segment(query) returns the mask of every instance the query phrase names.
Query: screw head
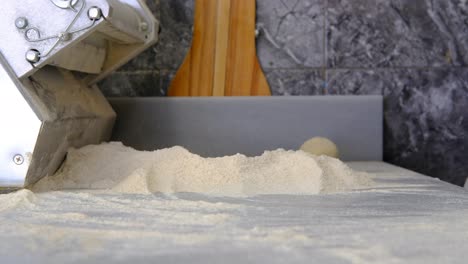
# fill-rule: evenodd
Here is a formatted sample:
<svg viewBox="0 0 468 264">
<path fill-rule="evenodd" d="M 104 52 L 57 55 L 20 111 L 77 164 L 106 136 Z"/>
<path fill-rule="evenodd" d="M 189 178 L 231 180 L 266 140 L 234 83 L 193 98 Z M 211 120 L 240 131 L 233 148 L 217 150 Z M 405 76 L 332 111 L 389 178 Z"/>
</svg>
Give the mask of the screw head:
<svg viewBox="0 0 468 264">
<path fill-rule="evenodd" d="M 72 34 L 67 32 L 60 32 L 58 36 L 61 41 L 67 41 L 71 40 L 72 36 Z"/>
<path fill-rule="evenodd" d="M 58 7 L 63 9 L 67 9 L 72 8 L 77 4 L 78 0 L 51 0 L 52 3 Z"/>
<path fill-rule="evenodd" d="M 31 49 L 26 52 L 26 60 L 31 63 L 36 63 L 40 61 L 40 53 L 39 51 L 34 49 Z"/>
<path fill-rule="evenodd" d="M 101 19 L 102 15 L 102 11 L 99 7 L 93 6 L 88 11 L 88 16 L 90 20 L 97 20 Z"/>
<path fill-rule="evenodd" d="M 148 23 L 144 22 L 141 22 L 140 25 L 140 31 L 145 32 L 149 30 L 149 26 Z"/>
<path fill-rule="evenodd" d="M 28 20 L 24 17 L 20 17 L 15 20 L 15 26 L 19 29 L 25 29 L 28 25 Z"/>
<path fill-rule="evenodd" d="M 17 165 L 22 165 L 25 161 L 24 157 L 22 155 L 18 154 L 13 157 L 13 162 Z"/>
</svg>

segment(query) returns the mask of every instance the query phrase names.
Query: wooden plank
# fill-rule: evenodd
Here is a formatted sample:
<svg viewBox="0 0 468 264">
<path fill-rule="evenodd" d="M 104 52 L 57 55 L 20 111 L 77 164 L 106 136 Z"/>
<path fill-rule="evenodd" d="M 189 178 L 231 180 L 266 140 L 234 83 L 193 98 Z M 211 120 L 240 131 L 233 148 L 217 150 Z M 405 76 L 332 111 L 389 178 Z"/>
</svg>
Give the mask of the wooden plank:
<svg viewBox="0 0 468 264">
<path fill-rule="evenodd" d="M 169 91 L 169 96 L 211 96 L 214 78 L 215 49 L 216 41 L 216 27 L 212 26 L 217 24 L 217 0 L 201 0 L 196 3 L 195 13 L 194 28 L 192 46 L 187 56 L 175 77 Z"/>
<path fill-rule="evenodd" d="M 257 58 L 255 40 L 255 0 L 197 0 L 195 7 L 195 19 L 192 46 L 185 60 L 176 75 L 169 90 L 169 96 L 239 96 L 262 95 L 271 95 L 267 82 Z"/>
<path fill-rule="evenodd" d="M 255 1 L 233 0 L 231 8 L 230 44 L 229 51 L 226 88 L 226 95 L 230 96 L 271 95 L 269 87 L 265 77 L 260 67 L 256 53 L 255 36 L 255 16 L 256 12 Z"/>
<path fill-rule="evenodd" d="M 230 0 L 218 0 L 217 26 L 216 41 L 216 47 L 215 60 L 214 73 L 213 96 L 225 96 L 225 89 L 227 56 L 229 40 L 230 13 L 231 4 Z"/>
</svg>

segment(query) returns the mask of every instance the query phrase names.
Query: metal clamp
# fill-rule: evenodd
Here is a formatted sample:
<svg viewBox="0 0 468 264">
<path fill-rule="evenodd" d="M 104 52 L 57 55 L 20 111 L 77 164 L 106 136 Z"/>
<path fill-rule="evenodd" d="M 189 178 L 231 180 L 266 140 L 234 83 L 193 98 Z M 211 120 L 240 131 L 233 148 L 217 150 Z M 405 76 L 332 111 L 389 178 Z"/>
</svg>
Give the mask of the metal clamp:
<svg viewBox="0 0 468 264">
<path fill-rule="evenodd" d="M 79 0 L 50 0 L 53 4 L 60 8 L 65 9 L 73 8 L 76 5 Z"/>
<path fill-rule="evenodd" d="M 102 18 L 102 11 L 100 8 L 93 6 L 88 11 L 88 16 L 92 22 L 89 26 L 75 30 L 71 30 L 74 25 L 83 12 L 86 6 L 86 0 L 49 0 L 56 6 L 63 9 L 70 9 L 77 13 L 65 30 L 55 35 L 44 37 L 41 36 L 41 31 L 36 27 L 31 27 L 25 30 L 24 37 L 29 42 L 40 42 L 53 39 L 57 40 L 48 51 L 44 53 L 42 53 L 35 49 L 28 50 L 26 54 L 26 60 L 31 63 L 38 63 L 42 57 L 46 57 L 62 42 L 70 41 L 72 39 L 72 35 L 90 28 L 94 26 L 96 22 Z M 22 17 L 16 20 L 15 23 L 16 27 L 20 29 L 25 29 L 28 24 L 26 18 Z M 77 11 L 74 7 L 81 1 L 81 8 Z"/>
</svg>

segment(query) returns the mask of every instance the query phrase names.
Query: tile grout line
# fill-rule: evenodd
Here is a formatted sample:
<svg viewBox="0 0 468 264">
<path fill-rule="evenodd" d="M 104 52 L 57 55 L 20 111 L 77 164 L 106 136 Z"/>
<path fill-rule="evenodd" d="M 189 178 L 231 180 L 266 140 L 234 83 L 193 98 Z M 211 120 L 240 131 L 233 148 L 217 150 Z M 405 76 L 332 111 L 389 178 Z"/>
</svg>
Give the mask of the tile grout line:
<svg viewBox="0 0 468 264">
<path fill-rule="evenodd" d="M 324 2 L 325 7 L 325 11 L 323 27 L 323 46 L 324 44 L 323 51 L 323 62 L 322 62 L 324 78 L 323 90 L 323 94 L 326 94 L 328 91 L 329 80 L 328 69 L 328 42 L 327 38 L 328 22 L 328 18 L 329 14 L 328 13 L 329 1 L 325 0 L 325 4 Z"/>
<path fill-rule="evenodd" d="M 435 70 L 458 69 L 468 69 L 468 66 L 421 66 L 410 66 L 388 67 L 347 67 L 331 68 L 327 68 L 323 66 L 318 66 L 316 67 L 279 67 L 275 68 L 265 67 L 261 67 L 266 71 L 283 70 L 298 71 L 317 70 L 338 71 L 352 70 L 359 71 L 369 71 L 398 70 Z M 167 68 L 163 69 L 158 69 L 136 70 L 118 70 L 114 73 L 131 74 L 159 73 L 175 72 L 179 69 Z"/>
<path fill-rule="evenodd" d="M 325 68 L 329 71 L 352 70 L 374 70 L 378 71 L 385 70 L 412 70 L 410 69 L 419 70 L 432 70 L 455 69 L 468 69 L 468 66 L 439 66 L 441 67 L 433 66 L 400 66 L 398 67 L 349 67 L 329 68 Z M 263 69 L 271 71 L 272 70 L 296 70 L 300 71 L 311 70 L 322 70 L 326 67 L 320 66 L 314 67 L 276 67 L 278 68 L 263 67 Z"/>
<path fill-rule="evenodd" d="M 130 71 L 132 70 L 117 71 L 114 73 L 125 74 L 131 75 L 146 74 L 157 74 L 163 72 L 163 70 L 156 69 L 154 70 L 142 70 Z"/>
<path fill-rule="evenodd" d="M 160 26 L 162 26 L 162 16 L 161 9 L 162 3 L 161 5 L 161 0 L 158 0 L 158 10 L 157 10 L 159 18 Z M 159 85 L 158 85 L 160 90 L 163 89 L 163 83 L 161 74 L 161 70 L 159 68 L 158 71 Z M 155 60 L 158 60 L 158 56 L 154 55 L 156 56 Z M 160 34 L 158 37 L 160 38 Z M 160 41 L 159 39 L 158 43 Z M 160 63 L 162 64 L 161 61 Z M 156 63 L 157 65 L 157 62 Z"/>
</svg>

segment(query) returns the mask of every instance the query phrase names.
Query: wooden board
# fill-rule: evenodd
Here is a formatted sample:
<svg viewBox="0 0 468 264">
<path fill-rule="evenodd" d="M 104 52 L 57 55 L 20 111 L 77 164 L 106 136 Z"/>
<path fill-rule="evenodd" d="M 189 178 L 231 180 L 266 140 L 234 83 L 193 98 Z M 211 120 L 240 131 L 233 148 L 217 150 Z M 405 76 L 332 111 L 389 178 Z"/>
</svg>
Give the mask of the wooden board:
<svg viewBox="0 0 468 264">
<path fill-rule="evenodd" d="M 169 96 L 267 96 L 271 94 L 268 84 L 258 61 L 255 42 L 255 23 L 256 7 L 255 0 L 196 0 L 194 29 L 192 46 L 184 62 L 177 73 L 169 89 Z"/>
</svg>

